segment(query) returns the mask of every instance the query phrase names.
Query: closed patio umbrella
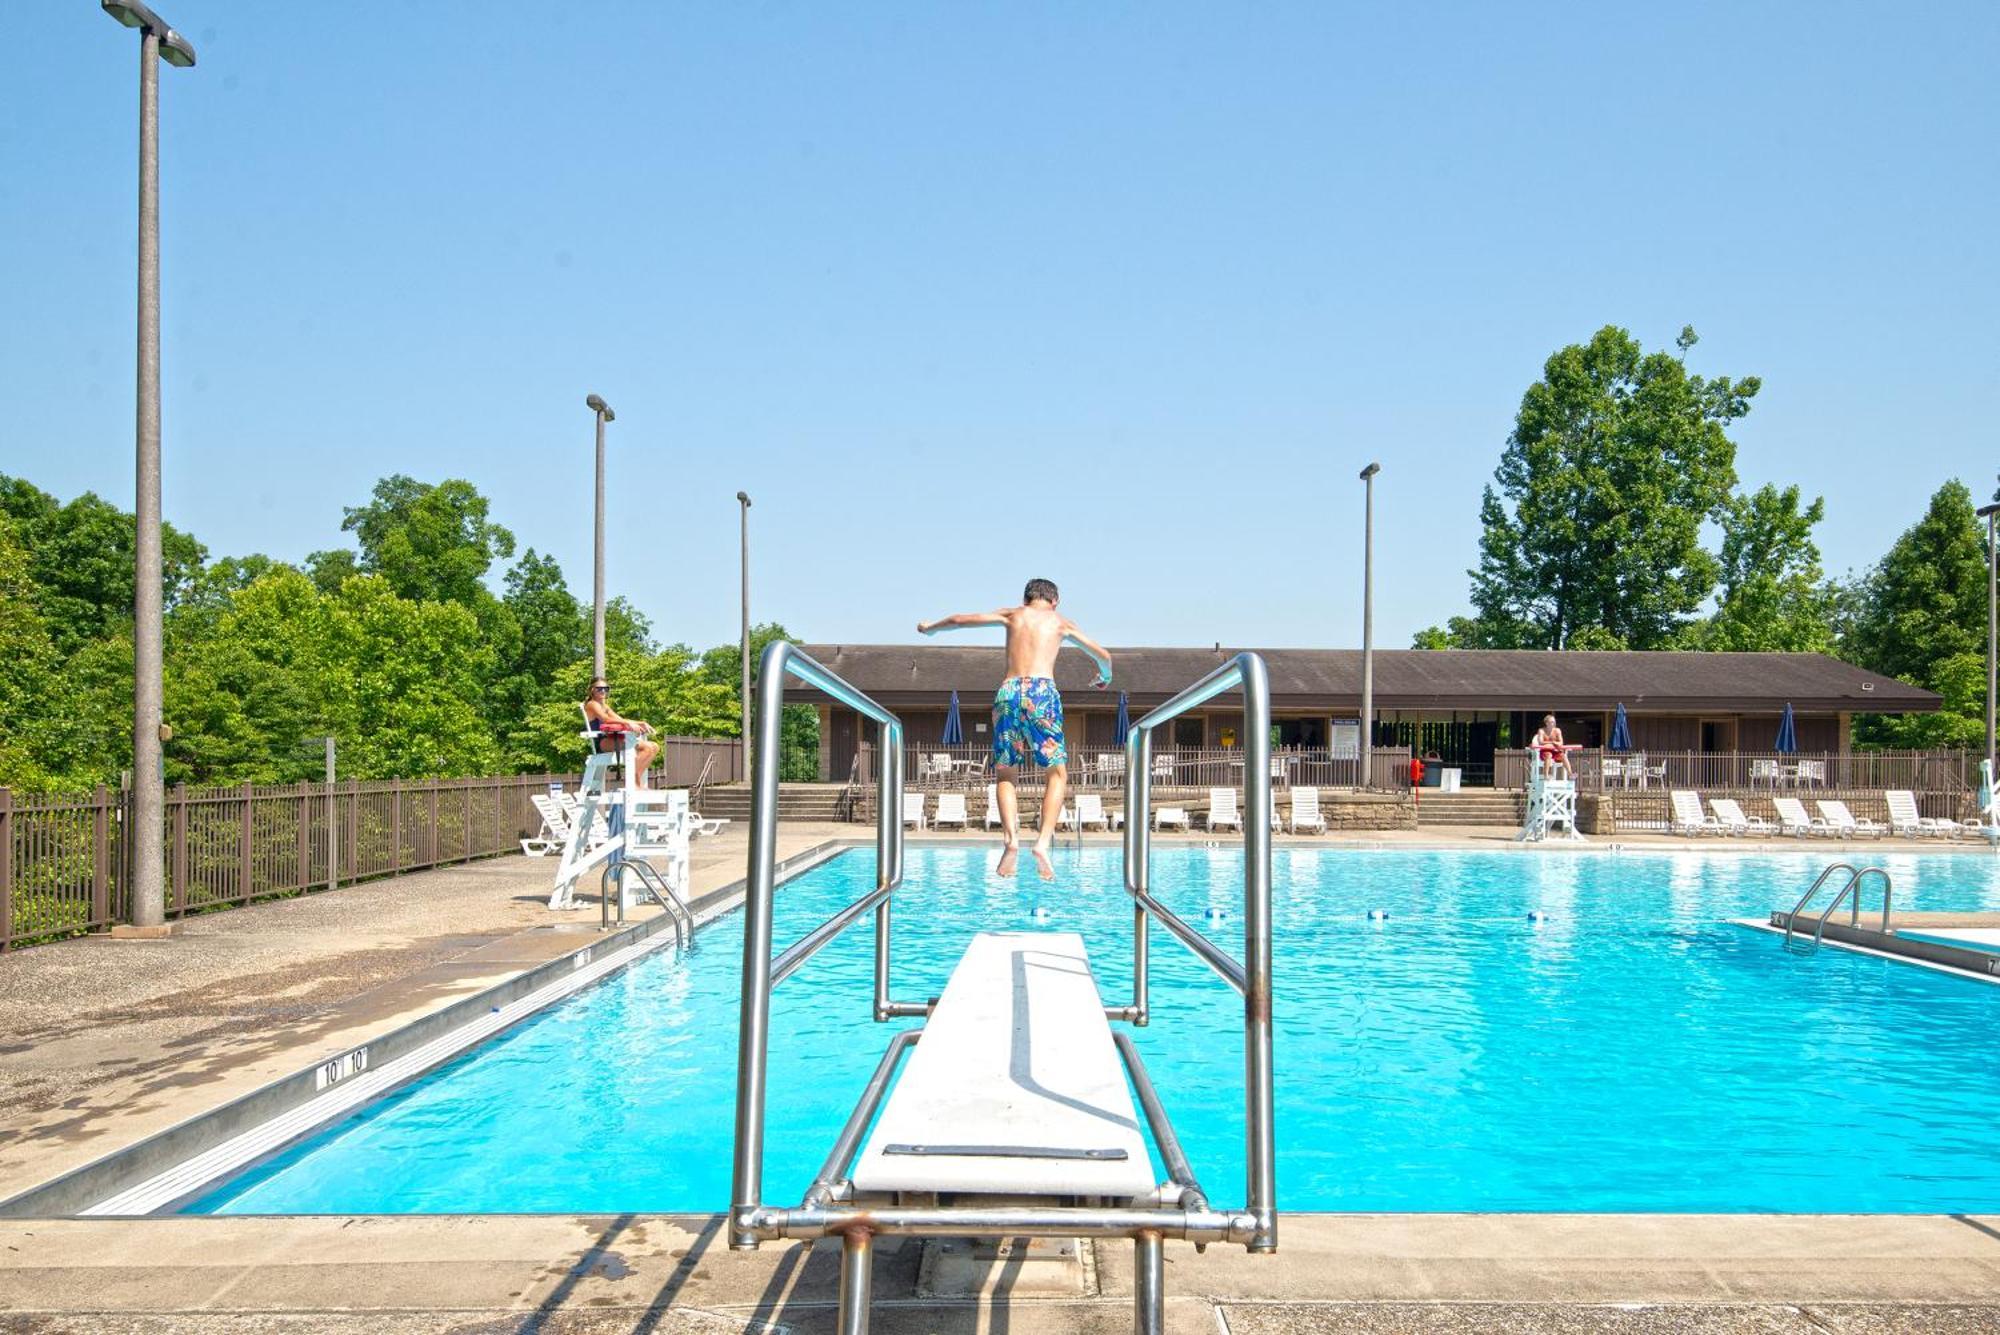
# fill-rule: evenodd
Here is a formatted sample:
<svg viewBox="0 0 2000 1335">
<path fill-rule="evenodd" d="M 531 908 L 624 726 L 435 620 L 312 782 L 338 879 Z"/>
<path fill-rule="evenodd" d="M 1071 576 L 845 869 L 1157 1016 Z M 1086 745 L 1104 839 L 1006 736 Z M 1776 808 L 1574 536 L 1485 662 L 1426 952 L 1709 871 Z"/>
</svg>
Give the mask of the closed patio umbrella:
<svg viewBox="0 0 2000 1335">
<path fill-rule="evenodd" d="M 1631 742 L 1626 707 L 1620 702 L 1617 707 L 1609 743 L 1610 751 L 1625 752 L 1631 750 Z"/>
<path fill-rule="evenodd" d="M 1123 746 L 1127 743 L 1130 729 L 1127 692 L 1121 691 L 1118 698 L 1116 718 L 1114 728 L 1114 745 Z"/>
<path fill-rule="evenodd" d="M 942 745 L 962 745 L 964 741 L 958 692 L 953 690 L 950 697 L 949 705 L 941 739 Z"/>
<path fill-rule="evenodd" d="M 1793 754 L 1798 750 L 1793 707 L 1788 701 L 1783 712 L 1773 750 L 1781 754 Z"/>
</svg>

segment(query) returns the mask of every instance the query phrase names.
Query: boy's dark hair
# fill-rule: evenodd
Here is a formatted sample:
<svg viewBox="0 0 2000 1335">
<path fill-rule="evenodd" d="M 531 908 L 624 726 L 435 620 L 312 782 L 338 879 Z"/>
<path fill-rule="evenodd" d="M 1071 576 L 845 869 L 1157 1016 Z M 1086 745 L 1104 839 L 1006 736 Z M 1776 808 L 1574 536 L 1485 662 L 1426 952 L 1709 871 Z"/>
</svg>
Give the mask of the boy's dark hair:
<svg viewBox="0 0 2000 1335">
<path fill-rule="evenodd" d="M 1059 594 L 1058 587 L 1050 580 L 1037 578 L 1029 581 L 1024 590 L 1023 603 L 1030 603 L 1040 598 L 1053 604 L 1058 600 Z"/>
</svg>

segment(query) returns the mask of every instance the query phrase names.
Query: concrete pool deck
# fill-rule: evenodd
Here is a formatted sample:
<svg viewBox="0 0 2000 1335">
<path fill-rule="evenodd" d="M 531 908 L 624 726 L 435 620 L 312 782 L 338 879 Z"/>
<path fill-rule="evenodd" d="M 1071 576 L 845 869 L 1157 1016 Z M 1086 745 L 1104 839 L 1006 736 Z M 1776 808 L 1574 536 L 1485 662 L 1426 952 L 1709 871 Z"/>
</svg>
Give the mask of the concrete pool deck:
<svg viewBox="0 0 2000 1335">
<path fill-rule="evenodd" d="M 596 905 L 556 919 L 543 906 L 555 862 L 514 855 L 191 919 L 165 942 L 87 938 L 0 956 L 0 1196 L 9 1196 L 596 940 Z M 1169 1247 L 1172 1328 L 1204 1331 L 1407 1330 L 1457 1322 L 1491 1330 L 1964 1330 L 2000 1328 L 2000 1221 L 1929 1216 L 1287 1216 L 1278 1258 Z M 523 1330 L 831 1330 L 833 1254 L 774 1247 L 743 1257 L 714 1246 L 710 1219 L 432 1216 L 428 1218 L 0 1220 L 0 1330 Z M 1099 1246 L 1099 1298 L 1069 1302 L 1020 1298 L 997 1312 L 914 1298 L 915 1255 L 883 1250 L 878 1329 L 1115 1330 L 1129 1327 L 1129 1247 Z M 1283 838 L 1279 846 L 1515 849 L 1512 827 Z M 1842 854 L 1852 842 L 1623 836 L 1622 848 Z M 741 880 L 747 836 L 735 828 L 695 846 L 695 892 L 703 895 Z M 781 858 L 832 840 L 868 841 L 865 827 L 803 823 L 781 827 Z M 1939 841 L 1878 841 L 1865 847 L 1908 854 L 1946 851 Z M 926 835 L 922 841 L 992 843 L 992 835 Z"/>
</svg>

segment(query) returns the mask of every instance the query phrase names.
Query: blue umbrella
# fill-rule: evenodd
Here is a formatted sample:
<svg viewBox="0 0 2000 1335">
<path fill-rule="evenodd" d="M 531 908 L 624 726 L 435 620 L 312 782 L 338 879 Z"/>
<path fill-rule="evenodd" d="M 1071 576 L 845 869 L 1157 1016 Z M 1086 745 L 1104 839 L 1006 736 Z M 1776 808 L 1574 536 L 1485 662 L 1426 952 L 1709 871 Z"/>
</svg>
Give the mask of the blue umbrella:
<svg viewBox="0 0 2000 1335">
<path fill-rule="evenodd" d="M 1781 754 L 1795 753 L 1798 748 L 1796 737 L 1794 714 L 1792 705 L 1788 702 L 1783 712 L 1773 750 Z"/>
<path fill-rule="evenodd" d="M 960 703 L 957 691 L 953 689 L 941 738 L 942 745 L 961 745 L 965 742 L 960 714 Z"/>
<path fill-rule="evenodd" d="M 1130 723 L 1128 709 L 1128 698 L 1126 692 L 1121 691 L 1118 698 L 1117 711 L 1114 729 L 1114 745 L 1123 746 L 1127 743 L 1130 730 Z"/>
<path fill-rule="evenodd" d="M 1617 707 L 1609 743 L 1610 751 L 1625 752 L 1631 750 L 1631 741 L 1627 713 L 1622 701 Z"/>
</svg>

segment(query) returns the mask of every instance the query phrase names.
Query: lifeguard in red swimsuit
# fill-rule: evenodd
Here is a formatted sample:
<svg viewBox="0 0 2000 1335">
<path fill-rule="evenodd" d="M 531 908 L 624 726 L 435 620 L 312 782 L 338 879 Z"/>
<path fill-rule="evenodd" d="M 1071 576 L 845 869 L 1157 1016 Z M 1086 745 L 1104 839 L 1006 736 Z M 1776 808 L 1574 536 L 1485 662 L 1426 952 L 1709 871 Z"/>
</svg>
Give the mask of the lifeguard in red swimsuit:
<svg viewBox="0 0 2000 1335">
<path fill-rule="evenodd" d="M 1531 748 L 1539 757 L 1544 765 L 1552 770 L 1559 766 L 1565 777 L 1572 777 L 1568 756 L 1569 751 L 1576 748 L 1567 745 L 1553 714 L 1545 716 L 1541 726 L 1531 743 Z"/>
</svg>

